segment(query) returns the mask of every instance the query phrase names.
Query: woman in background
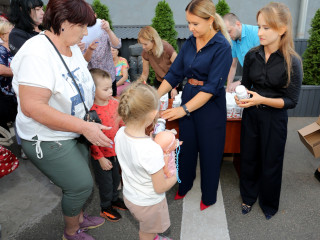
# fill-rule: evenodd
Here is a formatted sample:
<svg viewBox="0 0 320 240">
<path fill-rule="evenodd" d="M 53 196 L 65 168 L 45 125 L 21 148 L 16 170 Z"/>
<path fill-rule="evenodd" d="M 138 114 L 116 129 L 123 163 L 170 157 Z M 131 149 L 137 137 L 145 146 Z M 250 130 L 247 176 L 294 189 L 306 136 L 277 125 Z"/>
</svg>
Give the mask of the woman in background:
<svg viewBox="0 0 320 240">
<path fill-rule="evenodd" d="M 0 45 L 0 117 L 0 126 L 9 132 L 9 129 L 7 123 L 10 122 L 14 122 L 17 112 L 17 102 L 15 94 L 12 88 L 12 78 L 13 74 L 10 68 L 10 64 L 13 57 L 9 49 L 9 45 L 8 41 L 9 39 L 9 35 L 13 27 L 11 23 L 7 21 L 0 21 L 0 39 L 3 41 Z M 3 137 L 0 133 L 0 137 Z"/>
<path fill-rule="evenodd" d="M 43 9 L 43 2 L 40 0 L 11 0 L 10 9 L 10 13 L 9 18 L 10 22 L 14 24 L 14 27 L 9 36 L 9 47 L 14 56 L 17 52 L 26 41 L 32 37 L 38 35 L 41 30 L 39 26 L 42 24 L 44 12 Z"/>
<path fill-rule="evenodd" d="M 130 80 L 127 78 L 129 77 L 128 72 L 129 66 L 127 60 L 124 58 L 119 56 L 119 49 L 113 48 L 111 46 L 111 51 L 113 59 L 114 65 L 115 65 L 116 77 L 117 95 L 121 95 L 122 91 L 130 84 Z"/>
<path fill-rule="evenodd" d="M 150 26 L 146 26 L 139 31 L 138 38 L 138 42 L 142 45 L 143 49 L 142 54 L 143 66 L 143 70 L 141 75 L 140 80 L 147 82 L 149 74 L 149 66 L 151 66 L 155 72 L 156 80 L 154 83 L 155 88 L 159 88 L 160 85 L 168 71 L 171 65 L 174 61 L 177 55 L 177 54 L 173 47 L 167 42 L 161 39 L 158 33 L 154 28 Z M 177 96 L 177 90 L 173 89 L 171 92 L 171 97 Z"/>
<path fill-rule="evenodd" d="M 241 146 L 240 189 L 242 200 L 242 213 L 245 214 L 249 213 L 254 203 L 259 199 L 259 204 L 267 220 L 274 216 L 278 210 L 280 197 L 283 163 L 284 154 L 287 135 L 287 124 L 288 120 L 287 109 L 294 108 L 298 101 L 302 79 L 302 66 L 300 57 L 294 50 L 292 31 L 292 18 L 288 7 L 281 3 L 274 2 L 267 5 L 257 12 L 258 35 L 260 39 L 260 46 L 252 49 L 246 54 L 244 61 L 242 83 L 249 91 L 247 92 L 253 96 L 249 99 L 243 99 L 240 101 L 236 98 L 238 106 L 246 108 L 243 110 L 241 133 Z"/>
</svg>

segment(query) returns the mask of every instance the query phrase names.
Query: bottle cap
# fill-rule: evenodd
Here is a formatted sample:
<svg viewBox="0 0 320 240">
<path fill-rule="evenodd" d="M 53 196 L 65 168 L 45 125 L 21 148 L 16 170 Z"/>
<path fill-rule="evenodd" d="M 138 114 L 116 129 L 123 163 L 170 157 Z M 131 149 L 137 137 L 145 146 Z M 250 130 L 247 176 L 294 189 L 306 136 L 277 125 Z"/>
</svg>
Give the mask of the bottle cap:
<svg viewBox="0 0 320 240">
<path fill-rule="evenodd" d="M 158 118 L 157 122 L 161 122 L 165 124 L 166 122 L 166 120 L 162 118 Z"/>
<path fill-rule="evenodd" d="M 246 88 L 242 85 L 238 85 L 235 90 L 237 94 L 242 94 L 246 92 Z"/>
</svg>

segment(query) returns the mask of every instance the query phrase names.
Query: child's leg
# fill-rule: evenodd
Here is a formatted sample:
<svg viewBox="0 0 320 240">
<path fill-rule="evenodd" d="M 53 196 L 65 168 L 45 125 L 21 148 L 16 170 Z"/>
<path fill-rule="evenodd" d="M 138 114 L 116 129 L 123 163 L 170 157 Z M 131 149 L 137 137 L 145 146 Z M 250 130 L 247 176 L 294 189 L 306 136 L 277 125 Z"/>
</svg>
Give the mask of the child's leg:
<svg viewBox="0 0 320 240">
<path fill-rule="evenodd" d="M 95 179 L 99 189 L 100 203 L 100 205 L 101 209 L 105 209 L 111 206 L 111 204 L 113 193 L 113 185 L 112 170 L 107 170 L 107 171 L 102 169 L 98 160 L 94 160 L 92 157 L 92 164 L 95 176 Z"/>
<path fill-rule="evenodd" d="M 140 231 L 139 232 L 139 239 L 142 240 L 153 240 L 156 236 L 158 234 L 154 233 L 147 233 Z"/>
<path fill-rule="evenodd" d="M 113 189 L 112 201 L 114 202 L 114 201 L 118 200 L 119 196 L 119 192 L 118 188 L 120 183 L 121 178 L 119 170 L 120 168 L 119 163 L 116 157 L 111 157 L 110 160 L 113 166 L 112 171 Z"/>
</svg>

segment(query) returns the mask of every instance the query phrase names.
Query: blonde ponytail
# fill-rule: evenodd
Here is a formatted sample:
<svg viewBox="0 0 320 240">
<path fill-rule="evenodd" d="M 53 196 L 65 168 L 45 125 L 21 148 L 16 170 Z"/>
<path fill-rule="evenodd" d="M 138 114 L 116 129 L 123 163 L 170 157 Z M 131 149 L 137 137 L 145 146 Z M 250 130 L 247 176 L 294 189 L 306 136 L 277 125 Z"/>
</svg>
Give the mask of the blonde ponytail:
<svg viewBox="0 0 320 240">
<path fill-rule="evenodd" d="M 230 44 L 231 44 L 231 39 L 226 27 L 224 21 L 221 16 L 217 13 L 215 13 L 215 17 L 214 17 L 215 19 L 213 23 L 213 28 L 217 31 L 221 31 L 221 32 Z"/>
</svg>

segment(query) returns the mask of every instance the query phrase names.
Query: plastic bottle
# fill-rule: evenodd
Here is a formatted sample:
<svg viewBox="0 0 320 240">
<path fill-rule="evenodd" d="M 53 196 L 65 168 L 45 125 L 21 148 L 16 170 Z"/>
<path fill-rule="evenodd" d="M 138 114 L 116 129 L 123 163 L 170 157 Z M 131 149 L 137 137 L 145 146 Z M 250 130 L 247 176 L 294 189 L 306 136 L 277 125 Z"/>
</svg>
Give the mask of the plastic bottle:
<svg viewBox="0 0 320 240">
<path fill-rule="evenodd" d="M 169 101 L 168 96 L 168 94 L 163 95 L 160 99 L 160 110 L 166 110 L 168 107 L 168 99 Z"/>
<path fill-rule="evenodd" d="M 250 97 L 246 89 L 243 85 L 238 85 L 235 90 L 238 100 L 245 99 L 251 98 Z"/>
<path fill-rule="evenodd" d="M 180 106 L 180 101 L 175 99 L 172 104 L 172 108 L 175 108 Z"/>
<path fill-rule="evenodd" d="M 158 118 L 157 123 L 155 125 L 153 133 L 154 136 L 160 132 L 165 130 L 166 126 L 166 120 L 162 118 Z"/>
<path fill-rule="evenodd" d="M 227 118 L 233 118 L 234 109 L 234 105 L 229 103 L 227 103 Z"/>
</svg>

